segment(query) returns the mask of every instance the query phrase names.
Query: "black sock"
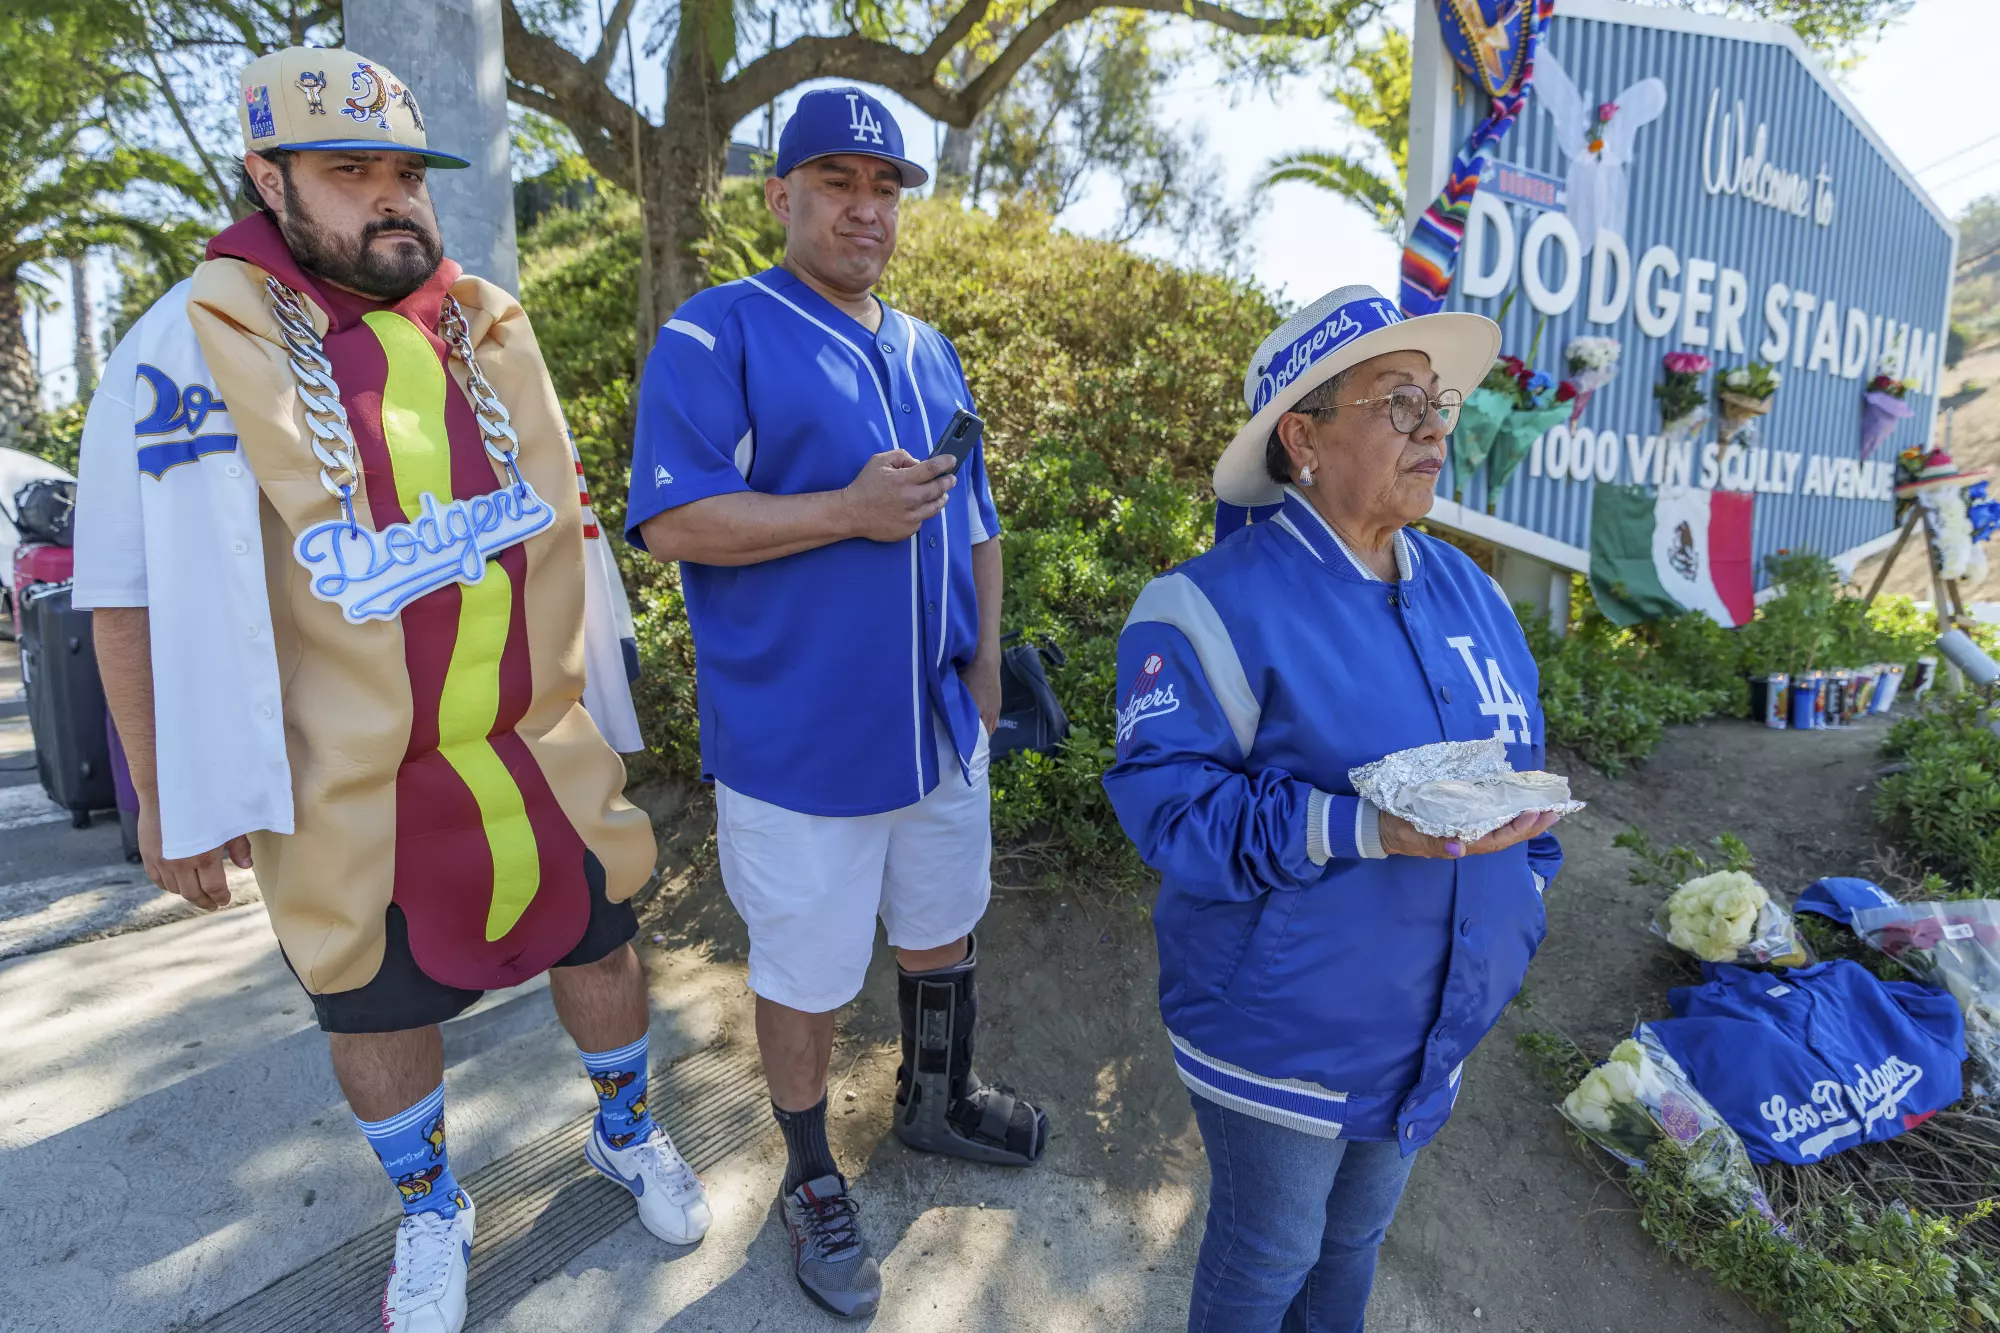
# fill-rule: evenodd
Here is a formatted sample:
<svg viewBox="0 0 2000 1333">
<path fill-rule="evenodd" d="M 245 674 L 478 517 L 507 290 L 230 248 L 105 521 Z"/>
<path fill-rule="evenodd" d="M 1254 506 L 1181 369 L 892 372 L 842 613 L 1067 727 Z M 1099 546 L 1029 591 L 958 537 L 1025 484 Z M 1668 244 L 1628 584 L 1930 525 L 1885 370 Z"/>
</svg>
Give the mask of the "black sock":
<svg viewBox="0 0 2000 1333">
<path fill-rule="evenodd" d="M 800 1185 L 827 1175 L 838 1175 L 827 1140 L 826 1127 L 827 1099 L 824 1095 L 814 1107 L 804 1111 L 788 1112 L 772 1102 L 772 1110 L 784 1136 L 788 1152 L 788 1165 L 781 1192 L 788 1196 Z"/>
</svg>

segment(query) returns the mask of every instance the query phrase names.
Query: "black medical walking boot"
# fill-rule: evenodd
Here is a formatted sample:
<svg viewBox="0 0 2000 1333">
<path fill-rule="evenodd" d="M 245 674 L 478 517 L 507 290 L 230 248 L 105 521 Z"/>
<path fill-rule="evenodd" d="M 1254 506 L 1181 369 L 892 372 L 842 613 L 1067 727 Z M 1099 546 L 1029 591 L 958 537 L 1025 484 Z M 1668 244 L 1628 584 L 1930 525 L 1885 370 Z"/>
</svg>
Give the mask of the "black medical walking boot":
<svg viewBox="0 0 2000 1333">
<path fill-rule="evenodd" d="M 971 1071 L 976 1005 L 976 941 L 969 940 L 966 959 L 956 965 L 917 974 L 898 969 L 903 1058 L 898 1074 L 895 1133 L 909 1147 L 989 1164 L 1024 1166 L 1038 1162 L 1048 1141 L 1048 1116 L 1006 1087 L 974 1083 Z"/>
</svg>

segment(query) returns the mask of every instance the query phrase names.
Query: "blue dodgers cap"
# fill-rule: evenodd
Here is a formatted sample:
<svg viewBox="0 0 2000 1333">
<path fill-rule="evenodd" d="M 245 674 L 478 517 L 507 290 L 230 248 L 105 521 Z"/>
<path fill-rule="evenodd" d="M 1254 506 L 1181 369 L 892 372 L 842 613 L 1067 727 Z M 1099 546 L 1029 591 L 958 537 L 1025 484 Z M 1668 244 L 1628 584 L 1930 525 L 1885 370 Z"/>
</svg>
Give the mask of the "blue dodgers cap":
<svg viewBox="0 0 2000 1333">
<path fill-rule="evenodd" d="M 772 175 L 781 177 L 810 160 L 838 154 L 857 154 L 881 158 L 898 166 L 905 189 L 925 185 L 929 173 L 905 156 L 902 129 L 881 101 L 857 87 L 817 89 L 802 95 L 782 131 Z"/>
</svg>

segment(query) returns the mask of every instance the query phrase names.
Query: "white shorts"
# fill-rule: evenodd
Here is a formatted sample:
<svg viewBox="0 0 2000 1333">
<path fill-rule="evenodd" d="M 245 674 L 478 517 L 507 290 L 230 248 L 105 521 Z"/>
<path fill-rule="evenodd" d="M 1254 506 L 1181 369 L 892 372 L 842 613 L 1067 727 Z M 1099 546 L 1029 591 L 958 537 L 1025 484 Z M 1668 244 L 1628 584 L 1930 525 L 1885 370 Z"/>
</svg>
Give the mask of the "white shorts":
<svg viewBox="0 0 2000 1333">
<path fill-rule="evenodd" d="M 826 1013 L 858 996 L 872 954 L 878 915 L 892 947 L 910 950 L 938 948 L 970 933 L 984 914 L 991 893 L 991 839 L 987 741 L 983 736 L 970 766 L 974 779 L 969 785 L 940 722 L 940 783 L 918 803 L 880 814 L 852 817 L 817 816 L 791 811 L 715 784 L 720 869 L 728 896 L 750 931 L 749 986 L 758 996 L 806 1013 Z"/>
</svg>

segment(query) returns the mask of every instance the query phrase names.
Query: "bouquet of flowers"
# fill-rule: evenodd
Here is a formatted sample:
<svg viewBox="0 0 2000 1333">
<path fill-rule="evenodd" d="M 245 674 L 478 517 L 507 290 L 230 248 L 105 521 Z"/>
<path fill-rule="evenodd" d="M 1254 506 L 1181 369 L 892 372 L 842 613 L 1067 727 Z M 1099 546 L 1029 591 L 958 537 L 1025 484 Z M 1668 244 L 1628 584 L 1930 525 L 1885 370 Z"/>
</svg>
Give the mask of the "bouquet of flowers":
<svg viewBox="0 0 2000 1333">
<path fill-rule="evenodd" d="M 1468 475 L 1487 460 L 1495 434 L 1515 409 L 1533 374 L 1519 358 L 1509 355 L 1500 358 L 1487 373 L 1480 386 L 1467 395 L 1451 438 L 1458 476 Z"/>
<path fill-rule="evenodd" d="M 1770 412 L 1772 398 L 1782 382 L 1782 375 L 1775 366 L 1762 362 L 1753 362 L 1727 372 L 1722 377 L 1718 396 L 1721 405 L 1722 437 L 1725 444 L 1733 439 L 1754 419 Z"/>
<path fill-rule="evenodd" d="M 1615 377 L 1617 364 L 1621 355 L 1621 346 L 1616 339 L 1597 336 L 1578 336 L 1570 340 L 1563 353 L 1567 377 L 1558 390 L 1558 400 L 1571 402 L 1569 424 L 1575 425 L 1596 390 L 1607 384 Z"/>
<path fill-rule="evenodd" d="M 1572 409 L 1549 375 L 1530 369 L 1521 359 L 1509 356 L 1501 358 L 1473 398 L 1490 389 L 1508 401 L 1508 411 L 1496 421 L 1483 457 L 1489 456 L 1489 513 L 1493 498 L 1531 451 L 1533 441 L 1550 427 L 1567 417 Z"/>
<path fill-rule="evenodd" d="M 1665 901 L 1650 928 L 1675 946 L 1702 960 L 1743 965 L 1808 966 L 1813 960 L 1790 915 L 1750 874 L 1726 869 L 1686 881 Z"/>
<path fill-rule="evenodd" d="M 1873 947 L 1888 955 L 1919 979 L 1951 994 L 1965 1014 L 1967 1052 L 1983 1066 L 1989 1080 L 2000 1080 L 2000 901 L 1915 902 L 1853 911 L 1852 929 Z"/>
<path fill-rule="evenodd" d="M 1712 367 L 1711 359 L 1698 353 L 1676 352 L 1666 354 L 1663 360 L 1664 378 L 1655 388 L 1654 395 L 1661 405 L 1664 441 L 1671 444 L 1687 440 L 1708 421 L 1707 395 L 1700 380 Z"/>
<path fill-rule="evenodd" d="M 1984 582 L 1988 569 L 1987 559 L 1978 541 L 1962 487 L 1944 486 L 1920 493 L 1919 501 L 1930 513 L 1938 541 L 1940 577 L 1947 581 L 1969 579 L 1975 583 Z"/>
<path fill-rule="evenodd" d="M 1917 383 L 1914 379 L 1895 379 L 1888 373 L 1885 365 L 1869 383 L 1863 395 L 1860 443 L 1860 456 L 1864 461 L 1892 434 L 1898 424 L 1912 415 L 1914 409 L 1904 400 Z"/>
<path fill-rule="evenodd" d="M 1592 1070 L 1562 1102 L 1559 1112 L 1591 1141 L 1634 1170 L 1645 1171 L 1647 1157 L 1663 1139 L 1672 1139 L 1688 1157 L 1689 1179 L 1708 1196 L 1737 1216 L 1755 1214 L 1782 1230 L 1761 1189 L 1740 1137 L 1702 1096 L 1644 1023 L 1632 1038 L 1618 1044 L 1607 1061 Z"/>
</svg>

